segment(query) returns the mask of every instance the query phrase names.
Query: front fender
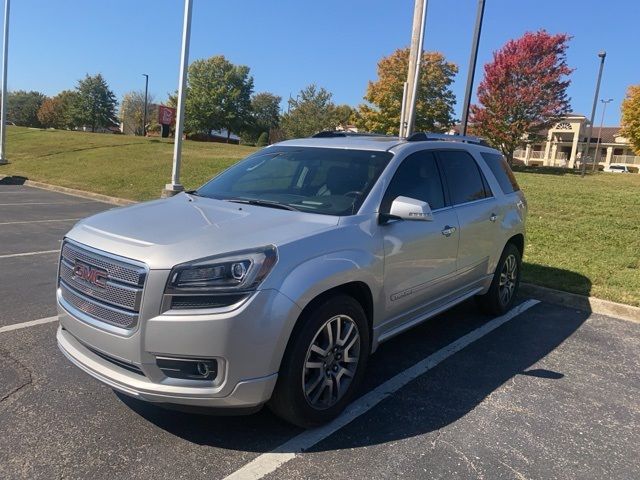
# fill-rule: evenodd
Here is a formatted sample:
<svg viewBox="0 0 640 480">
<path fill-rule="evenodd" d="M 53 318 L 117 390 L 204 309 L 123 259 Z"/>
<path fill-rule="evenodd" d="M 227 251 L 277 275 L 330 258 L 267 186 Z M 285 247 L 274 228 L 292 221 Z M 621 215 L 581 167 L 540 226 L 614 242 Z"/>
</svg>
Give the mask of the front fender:
<svg viewBox="0 0 640 480">
<path fill-rule="evenodd" d="M 303 309 L 314 299 L 326 291 L 351 282 L 361 282 L 367 285 L 370 289 L 375 306 L 377 300 L 381 294 L 383 273 L 383 259 L 361 250 L 341 250 L 312 258 L 297 266 L 287 275 L 279 290 Z"/>
</svg>

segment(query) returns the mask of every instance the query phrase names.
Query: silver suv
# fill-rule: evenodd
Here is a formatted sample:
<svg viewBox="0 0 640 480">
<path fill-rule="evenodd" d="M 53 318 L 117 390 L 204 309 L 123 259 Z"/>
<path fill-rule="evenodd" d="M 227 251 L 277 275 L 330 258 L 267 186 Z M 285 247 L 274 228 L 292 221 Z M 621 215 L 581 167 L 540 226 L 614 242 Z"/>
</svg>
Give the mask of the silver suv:
<svg viewBox="0 0 640 480">
<path fill-rule="evenodd" d="M 487 313 L 502 314 L 512 307 L 518 287 L 524 246 L 526 202 L 508 165 L 498 152 L 469 137 L 415 135 L 406 141 L 391 137 L 324 134 L 316 138 L 287 141 L 263 149 L 221 173 L 199 189 L 170 198 L 107 211 L 79 222 L 66 236 L 62 245 L 57 290 L 60 326 L 56 335 L 60 349 L 79 368 L 121 393 L 159 404 L 255 411 L 265 404 L 281 417 L 304 428 L 320 424 L 338 415 L 355 395 L 364 375 L 368 358 L 382 342 L 473 296 Z"/>
</svg>

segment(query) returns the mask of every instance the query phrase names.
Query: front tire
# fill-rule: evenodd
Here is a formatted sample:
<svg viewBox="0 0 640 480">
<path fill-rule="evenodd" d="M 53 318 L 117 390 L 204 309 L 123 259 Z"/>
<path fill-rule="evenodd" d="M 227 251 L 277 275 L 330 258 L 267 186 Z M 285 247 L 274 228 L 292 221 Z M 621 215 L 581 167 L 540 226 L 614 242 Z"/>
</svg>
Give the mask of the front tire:
<svg viewBox="0 0 640 480">
<path fill-rule="evenodd" d="M 489 291 L 485 294 L 477 297 L 478 304 L 485 313 L 496 315 L 503 315 L 511 309 L 515 301 L 520 282 L 521 274 L 522 259 L 519 249 L 512 243 L 507 243 L 495 271 Z"/>
<path fill-rule="evenodd" d="M 289 343 L 283 360 L 274 392 L 269 404 L 270 409 L 277 415 L 291 423 L 304 428 L 310 428 L 327 422 L 338 416 L 351 400 L 361 383 L 370 351 L 369 330 L 367 319 L 362 306 L 352 297 L 340 294 L 327 298 L 315 308 L 310 309 L 302 315 Z"/>
</svg>

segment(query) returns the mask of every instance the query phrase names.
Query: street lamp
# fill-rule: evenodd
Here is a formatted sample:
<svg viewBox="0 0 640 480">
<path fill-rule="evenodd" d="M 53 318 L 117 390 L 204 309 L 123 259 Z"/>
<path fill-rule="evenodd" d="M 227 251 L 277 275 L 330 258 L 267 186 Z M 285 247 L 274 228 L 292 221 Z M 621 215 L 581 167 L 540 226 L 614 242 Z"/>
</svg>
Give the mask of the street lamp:
<svg viewBox="0 0 640 480">
<path fill-rule="evenodd" d="M 601 81 L 606 54 L 605 50 L 598 53 L 598 57 L 600 58 L 600 64 L 594 97 L 590 121 L 587 138 L 586 147 L 582 156 L 581 169 L 581 177 L 584 177 L 586 172 L 586 163 L 589 153 L 590 144 L 593 131 L 593 124 L 595 120 L 595 116 Z"/>
<path fill-rule="evenodd" d="M 148 87 L 149 75 L 147 74 L 143 74 L 141 75 L 145 77 L 145 89 L 144 104 L 143 125 L 142 131 L 144 136 L 146 137 L 147 114 L 148 98 Z"/>
<path fill-rule="evenodd" d="M 465 93 L 465 97 L 463 107 L 460 130 L 460 134 L 464 136 L 467 132 L 469 111 L 473 85 L 476 66 L 480 38 L 485 5 L 485 0 L 479 0 L 477 10 L 476 22 L 472 44 L 471 54 L 469 64 L 469 68 Z"/>
<path fill-rule="evenodd" d="M 0 165 L 8 163 L 6 157 L 5 151 L 6 137 L 6 118 L 7 88 L 7 74 L 8 52 L 9 28 L 10 6 L 10 0 L 5 0 L 4 9 L 3 47 L 2 70 L 2 80 L 0 106 Z"/>
<path fill-rule="evenodd" d="M 607 104 L 614 100 L 610 98 L 606 100 L 603 99 L 599 100 L 603 103 L 603 107 L 597 142 L 594 156 L 594 160 L 593 171 L 595 172 L 597 169 L 596 165 L 599 163 L 599 156 L 600 158 L 599 148 L 601 140 L 602 130 Z"/>
</svg>

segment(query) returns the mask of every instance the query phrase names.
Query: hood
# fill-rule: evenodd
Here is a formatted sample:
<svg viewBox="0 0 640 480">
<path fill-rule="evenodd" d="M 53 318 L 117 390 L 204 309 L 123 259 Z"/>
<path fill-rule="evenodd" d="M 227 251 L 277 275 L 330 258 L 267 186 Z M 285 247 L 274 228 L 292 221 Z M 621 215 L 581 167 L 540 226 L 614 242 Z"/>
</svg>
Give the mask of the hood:
<svg viewBox="0 0 640 480">
<path fill-rule="evenodd" d="M 68 235 L 71 239 L 106 252 L 145 262 L 152 269 L 168 269 L 180 263 L 206 257 L 269 245 L 277 246 L 333 227 L 338 224 L 338 217 L 241 204 L 181 194 L 169 199 L 159 200 L 111 210 L 92 216 L 78 223 Z"/>
</svg>

